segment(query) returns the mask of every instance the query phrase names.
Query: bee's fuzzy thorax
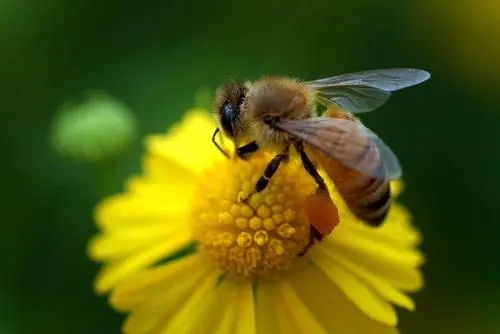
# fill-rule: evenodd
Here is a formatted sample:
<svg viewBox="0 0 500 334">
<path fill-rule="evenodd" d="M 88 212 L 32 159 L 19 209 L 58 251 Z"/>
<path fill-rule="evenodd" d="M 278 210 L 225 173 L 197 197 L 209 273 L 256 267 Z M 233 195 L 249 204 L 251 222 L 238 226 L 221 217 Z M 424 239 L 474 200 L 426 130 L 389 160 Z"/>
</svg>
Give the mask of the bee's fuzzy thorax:
<svg viewBox="0 0 500 334">
<path fill-rule="evenodd" d="M 284 132 L 272 127 L 264 122 L 265 119 L 271 117 L 293 119 L 304 119 L 316 116 L 316 109 L 313 94 L 310 90 L 296 79 L 285 77 L 265 77 L 255 82 L 248 86 L 248 90 L 244 105 L 245 113 L 243 123 L 248 126 L 248 131 L 260 146 L 270 149 L 280 149 L 284 144 L 290 140 L 290 136 Z"/>
</svg>

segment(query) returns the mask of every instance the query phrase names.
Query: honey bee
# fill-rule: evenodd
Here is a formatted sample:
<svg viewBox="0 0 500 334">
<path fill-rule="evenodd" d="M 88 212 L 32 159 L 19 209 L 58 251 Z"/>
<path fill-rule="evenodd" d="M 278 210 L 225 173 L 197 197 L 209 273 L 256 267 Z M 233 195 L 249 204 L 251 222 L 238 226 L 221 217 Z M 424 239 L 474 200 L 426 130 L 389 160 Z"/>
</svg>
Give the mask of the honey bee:
<svg viewBox="0 0 500 334">
<path fill-rule="evenodd" d="M 363 125 L 355 115 L 377 109 L 389 99 L 391 92 L 419 84 L 430 78 L 430 74 L 423 70 L 407 68 L 398 68 L 357 72 L 304 82 L 289 77 L 265 77 L 253 82 L 238 83 L 232 82 L 225 84 L 218 90 L 214 102 L 214 112 L 218 125 L 211 139 L 221 152 L 228 155 L 215 140 L 219 130 L 234 142 L 238 158 L 244 159 L 261 149 L 277 153 L 271 160 L 256 183 L 254 191 L 241 200 L 246 201 L 252 195 L 265 189 L 282 162 L 289 160 L 291 145 L 296 150 L 305 169 L 317 183 L 318 189 L 312 203 L 334 206 L 324 200 L 328 194 L 327 186 L 317 170 L 318 165 L 332 181 L 353 214 L 370 226 L 379 227 L 387 216 L 391 203 L 390 180 L 400 178 L 402 171 L 398 159 L 388 146 L 373 132 Z M 311 221 L 311 239 L 320 240 L 332 230 L 333 226 L 324 226 L 325 220 Z M 321 115 L 317 108 L 318 104 L 327 108 Z M 332 206 L 326 210 L 332 212 Z"/>
</svg>

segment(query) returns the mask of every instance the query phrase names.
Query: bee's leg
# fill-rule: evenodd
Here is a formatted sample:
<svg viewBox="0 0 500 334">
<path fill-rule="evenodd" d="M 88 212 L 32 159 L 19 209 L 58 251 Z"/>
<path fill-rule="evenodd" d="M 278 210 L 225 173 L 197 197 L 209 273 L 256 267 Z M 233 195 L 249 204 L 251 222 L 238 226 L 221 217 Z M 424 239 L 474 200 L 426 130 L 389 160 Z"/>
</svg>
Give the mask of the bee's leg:
<svg viewBox="0 0 500 334">
<path fill-rule="evenodd" d="M 310 247 L 314 244 L 315 240 L 321 241 L 324 237 L 323 236 L 313 225 L 310 225 L 310 232 L 309 241 L 302 251 L 297 254 L 300 258 L 301 257 L 308 251 Z"/>
<path fill-rule="evenodd" d="M 317 184 L 318 186 L 318 191 L 323 191 L 328 192 L 328 188 L 327 188 L 326 184 L 314 165 L 305 152 L 303 146 L 302 142 L 296 142 L 295 147 L 300 156 L 301 160 L 302 163 L 307 172 L 311 175 Z"/>
<path fill-rule="evenodd" d="M 313 178 L 318 185 L 317 192 L 324 192 L 329 193 L 326 184 L 314 165 L 305 152 L 303 146 L 302 142 L 296 142 L 295 147 L 300 156 L 302 164 L 306 170 Z M 302 257 L 307 251 L 314 243 L 314 241 L 321 241 L 324 236 L 312 225 L 310 225 L 310 233 L 309 242 L 304 249 L 304 250 L 297 254 Z"/>
<path fill-rule="evenodd" d="M 251 142 L 243 146 L 236 148 L 236 154 L 238 157 L 239 158 L 243 160 L 247 160 L 250 154 L 251 154 L 257 151 L 259 148 L 258 144 L 254 141 Z"/>
<path fill-rule="evenodd" d="M 255 185 L 254 189 L 247 197 L 240 199 L 244 202 L 248 201 L 249 198 L 256 193 L 263 191 L 268 185 L 270 180 L 274 175 L 277 171 L 281 163 L 282 162 L 288 159 L 289 153 L 289 146 L 287 145 L 283 152 L 275 156 L 267 165 L 262 176 L 258 180 Z"/>
</svg>

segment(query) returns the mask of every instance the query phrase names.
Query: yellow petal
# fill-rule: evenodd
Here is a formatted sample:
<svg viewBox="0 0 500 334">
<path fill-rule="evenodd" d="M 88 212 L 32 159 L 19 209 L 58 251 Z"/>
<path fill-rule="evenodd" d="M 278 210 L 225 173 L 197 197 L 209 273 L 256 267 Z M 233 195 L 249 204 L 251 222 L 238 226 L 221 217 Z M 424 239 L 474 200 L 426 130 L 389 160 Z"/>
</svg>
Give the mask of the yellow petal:
<svg viewBox="0 0 500 334">
<path fill-rule="evenodd" d="M 315 252 L 321 253 L 325 256 L 323 260 L 332 262 L 330 266 L 339 266 L 357 276 L 368 285 L 369 285 L 384 299 L 397 305 L 408 309 L 413 310 L 415 306 L 414 302 L 406 295 L 389 283 L 386 279 L 368 271 L 360 265 L 340 255 L 333 250 L 319 243 L 316 247 Z"/>
<path fill-rule="evenodd" d="M 198 173 L 207 168 L 209 164 L 218 159 L 223 159 L 224 157 L 213 144 L 211 140 L 216 124 L 211 114 L 204 110 L 195 109 L 185 114 L 183 121 L 173 126 L 170 130 L 167 135 L 155 136 L 151 136 L 147 138 L 147 145 L 150 152 L 161 155 L 175 163 L 195 172 Z"/>
<path fill-rule="evenodd" d="M 322 242 L 322 246 L 327 247 L 333 252 L 338 254 L 349 260 L 362 266 L 368 271 L 378 276 L 383 277 L 393 286 L 407 291 L 414 291 L 420 289 L 423 284 L 423 279 L 419 269 L 424 260 L 422 254 L 416 249 L 409 247 L 402 246 L 401 244 L 389 242 L 385 239 L 378 236 L 376 231 L 361 233 L 358 230 L 349 228 L 345 226 L 338 226 L 332 236 L 327 238 Z"/>
<path fill-rule="evenodd" d="M 397 202 L 393 203 L 389 211 L 387 218 L 381 227 L 375 229 L 367 225 L 356 217 L 348 207 L 340 194 L 331 182 L 327 182 L 331 193 L 332 200 L 336 205 L 338 210 L 341 223 L 336 229 L 336 234 L 340 230 L 350 230 L 361 235 L 365 235 L 368 238 L 376 238 L 379 240 L 393 243 L 397 245 L 408 246 L 417 246 L 421 241 L 421 235 L 417 229 L 411 224 L 411 214 L 402 205 Z M 395 181 L 391 183 L 391 187 L 398 195 L 403 182 Z"/>
<path fill-rule="evenodd" d="M 297 326 L 289 309 L 279 295 L 274 302 L 274 308 L 277 320 L 278 328 L 278 332 L 276 333 L 283 334 L 303 334 Z"/>
<path fill-rule="evenodd" d="M 254 298 L 251 283 L 247 283 L 243 285 L 239 284 L 239 291 L 237 303 L 238 307 L 238 312 L 237 310 L 238 317 L 236 323 L 234 334 L 256 334 L 256 326 L 255 311 Z"/>
<path fill-rule="evenodd" d="M 104 261 L 117 260 L 134 253 L 169 240 L 175 240 L 182 236 L 190 237 L 190 233 L 185 223 L 181 222 L 174 224 L 170 224 L 166 226 L 164 224 L 137 226 L 132 226 L 115 231 L 97 235 L 93 238 L 89 244 L 89 256 L 96 261 Z"/>
<path fill-rule="evenodd" d="M 189 255 L 176 259 L 168 263 L 152 268 L 142 269 L 131 275 L 118 284 L 111 294 L 110 300 L 112 305 L 119 310 L 126 311 L 136 308 L 150 297 L 161 291 L 161 287 L 177 284 L 176 279 L 186 283 L 191 278 L 195 280 L 204 273 L 203 267 L 203 262 L 198 253 L 194 253 Z"/>
<path fill-rule="evenodd" d="M 357 334 L 361 333 L 366 334 L 392 334 L 397 333 L 397 329 L 374 320 L 369 317 L 357 307 L 331 279 L 326 274 L 311 263 L 306 263 L 292 271 L 285 278 L 296 293 L 299 298 L 315 317 L 315 318 L 328 333 Z"/>
<path fill-rule="evenodd" d="M 399 197 L 404 190 L 405 186 L 404 182 L 400 180 L 393 180 L 395 181 L 391 181 L 390 185 L 392 197 L 395 198 Z"/>
<path fill-rule="evenodd" d="M 278 297 L 278 292 L 275 284 L 266 282 L 259 282 L 257 287 L 256 306 L 256 317 L 257 333 L 279 333 L 276 311 L 274 306 Z"/>
<path fill-rule="evenodd" d="M 327 334 L 328 333 L 315 318 L 313 314 L 310 311 L 302 302 L 298 297 L 296 293 L 290 285 L 285 281 L 281 281 L 278 285 L 280 292 L 284 305 L 289 311 L 292 317 L 291 317 L 297 325 L 299 332 L 304 333 Z"/>
<path fill-rule="evenodd" d="M 95 219 L 97 224 L 100 228 L 105 230 L 120 229 L 126 226 L 163 225 L 167 229 L 174 226 L 178 219 L 184 219 L 181 221 L 188 221 L 189 207 L 189 198 L 173 195 L 176 193 L 171 193 L 168 195 L 156 197 L 154 196 L 136 196 L 131 194 L 111 196 L 100 202 L 95 211 Z"/>
<path fill-rule="evenodd" d="M 184 328 L 183 330 L 171 331 L 168 333 L 191 333 L 195 334 L 202 333 L 233 334 L 255 334 L 254 304 L 253 300 L 252 287 L 250 283 L 243 283 L 237 282 L 227 279 L 223 279 L 217 286 L 213 292 L 208 296 L 204 302 L 197 306 L 201 308 L 196 317 L 189 318 L 189 329 Z"/>
<path fill-rule="evenodd" d="M 204 308 L 205 300 L 199 299 L 200 295 L 207 293 L 214 288 L 219 274 L 212 266 L 207 266 L 204 260 L 196 253 L 155 268 L 142 271 L 131 276 L 114 290 L 111 297 L 111 303 L 116 307 L 123 310 L 134 309 L 124 324 L 123 329 L 125 333 L 157 333 L 173 319 L 179 310 L 183 310 L 185 305 L 189 304 L 192 297 L 198 300 L 200 308 Z"/>
<path fill-rule="evenodd" d="M 411 224 L 411 217 L 409 212 L 404 207 L 395 202 L 389 212 L 388 216 L 382 226 L 375 228 L 368 226 L 357 218 L 351 218 L 351 213 L 345 216 L 341 216 L 341 222 L 345 222 L 345 224 L 340 224 L 336 229 L 336 233 L 343 233 L 344 231 L 348 231 L 370 239 L 379 240 L 377 241 L 389 243 L 395 246 L 407 247 L 419 245 L 421 239 L 421 235 Z"/>
<path fill-rule="evenodd" d="M 162 316 L 162 321 L 166 325 L 158 332 L 163 334 L 176 333 L 197 334 L 198 332 L 192 330 L 197 328 L 197 323 L 204 314 L 208 307 L 213 307 L 213 304 L 217 302 L 214 298 L 216 284 L 220 274 L 214 270 L 209 276 L 205 276 L 201 282 L 193 289 L 192 293 L 175 312 L 173 315 L 166 315 Z"/>
<path fill-rule="evenodd" d="M 364 282 L 354 275 L 328 260 L 322 252 L 316 251 L 314 255 L 314 260 L 317 265 L 346 295 L 353 302 L 369 317 L 375 320 L 390 326 L 395 326 L 397 323 L 397 315 L 393 307 L 388 302 L 384 300 L 377 294 Z"/>
<path fill-rule="evenodd" d="M 229 279 L 224 279 L 216 289 L 214 301 L 210 307 L 204 318 L 199 319 L 200 325 L 197 326 L 198 333 L 237 334 L 256 334 L 253 294 L 251 284 L 246 282 L 236 282 Z"/>
<path fill-rule="evenodd" d="M 215 295 L 214 302 L 210 310 L 206 312 L 205 319 L 201 319 L 198 326 L 199 328 L 198 333 L 232 334 L 234 330 L 234 326 L 238 315 L 237 314 L 238 309 L 237 298 L 239 290 L 239 286 L 228 280 L 224 279 L 217 288 Z"/>
<path fill-rule="evenodd" d="M 266 282 L 264 281 L 259 283 L 257 287 L 256 306 L 256 319 L 257 333 L 293 334 L 300 334 L 302 333 L 296 324 L 286 302 L 282 297 L 279 285 L 273 282 Z M 311 333 L 315 333 L 312 330 Z"/>
<path fill-rule="evenodd" d="M 117 291 L 113 296 L 113 303 L 137 310 L 127 322 L 126 329 L 131 332 L 150 333 L 181 333 L 190 334 L 207 333 L 230 334 L 234 333 L 255 334 L 255 326 L 253 298 L 251 284 L 224 280 L 217 286 L 217 281 L 220 274 L 214 270 L 208 272 L 204 269 L 196 268 L 204 265 L 196 255 L 190 257 L 176 261 L 171 264 L 140 273 L 118 286 Z"/>
<path fill-rule="evenodd" d="M 128 182 L 128 186 L 127 189 L 132 192 L 142 193 L 143 189 L 146 194 L 149 193 L 151 186 L 156 191 L 163 191 L 167 193 L 174 191 L 178 194 L 178 190 L 189 197 L 196 185 L 196 174 L 192 171 L 166 158 L 162 155 L 151 153 L 145 155 L 143 162 L 143 171 L 141 177 L 135 178 Z"/>
<path fill-rule="evenodd" d="M 179 164 L 174 162 L 163 154 L 159 154 L 155 151 L 152 151 L 144 156 L 142 166 L 144 174 L 154 179 L 165 181 L 165 183 L 182 186 L 188 181 L 196 181 L 194 180 L 189 180 L 197 175 L 189 168 L 185 168 L 185 164 Z"/>
<path fill-rule="evenodd" d="M 121 260 L 113 262 L 114 263 L 105 266 L 99 273 L 96 279 L 95 288 L 98 293 L 102 294 L 108 291 L 123 279 L 139 270 L 155 263 L 161 260 L 172 253 L 188 246 L 192 241 L 191 236 L 186 234 L 179 234 L 160 244 L 154 244 L 140 251 L 135 252 L 129 256 Z"/>
</svg>

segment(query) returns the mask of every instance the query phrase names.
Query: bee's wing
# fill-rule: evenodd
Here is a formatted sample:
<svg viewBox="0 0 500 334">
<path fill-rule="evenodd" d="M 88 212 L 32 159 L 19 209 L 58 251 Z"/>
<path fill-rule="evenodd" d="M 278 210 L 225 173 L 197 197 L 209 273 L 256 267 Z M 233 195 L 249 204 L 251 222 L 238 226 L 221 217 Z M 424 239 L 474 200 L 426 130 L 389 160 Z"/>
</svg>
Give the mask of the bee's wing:
<svg viewBox="0 0 500 334">
<path fill-rule="evenodd" d="M 402 171 L 400 164 L 396 156 L 388 146 L 373 132 L 361 124 L 345 119 L 325 117 L 317 117 L 303 120 L 293 120 L 283 119 L 275 124 L 278 128 L 314 147 L 347 166 L 357 170 L 362 173 L 378 178 L 382 178 L 397 179 L 401 177 Z M 374 148 L 374 144 L 378 149 L 378 153 L 384 167 L 383 172 L 373 167 L 372 161 L 360 158 L 365 152 L 365 149 Z"/>
<path fill-rule="evenodd" d="M 335 105 L 346 111 L 353 113 L 360 113 L 375 110 L 383 104 L 389 99 L 391 92 L 419 84 L 430 78 L 430 74 L 423 70 L 407 68 L 397 68 L 393 69 L 385 69 L 365 71 L 346 74 L 304 82 L 304 83 L 315 91 L 318 102 L 328 107 Z"/>
<path fill-rule="evenodd" d="M 353 113 L 361 113 L 371 111 L 376 109 L 383 105 L 389 98 L 391 94 L 390 92 L 381 90 L 377 88 L 362 86 L 331 86 L 329 87 L 325 87 L 316 91 L 316 100 L 321 104 L 328 108 L 340 107 L 343 110 Z"/>
</svg>

